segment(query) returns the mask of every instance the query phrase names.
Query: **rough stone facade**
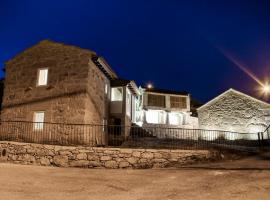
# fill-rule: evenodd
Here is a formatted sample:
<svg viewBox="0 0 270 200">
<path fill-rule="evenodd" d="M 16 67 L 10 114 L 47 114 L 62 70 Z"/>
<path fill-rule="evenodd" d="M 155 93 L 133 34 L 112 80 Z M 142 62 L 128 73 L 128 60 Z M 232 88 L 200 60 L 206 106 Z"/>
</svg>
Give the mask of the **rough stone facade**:
<svg viewBox="0 0 270 200">
<path fill-rule="evenodd" d="M 80 124 L 102 124 L 103 119 L 108 118 L 108 99 L 105 95 L 105 84 L 109 84 L 109 80 L 104 74 L 94 63 L 91 58 L 96 55 L 94 52 L 76 47 L 45 40 L 19 54 L 14 58 L 6 63 L 6 72 L 4 92 L 1 117 L 1 120 L 6 121 L 12 120 L 25 121 L 33 121 L 33 115 L 35 111 L 45 111 L 45 122 Z M 37 86 L 37 73 L 39 68 L 48 68 L 48 84 L 45 86 Z M 98 133 L 99 141 L 105 142 L 104 133 Z"/>
<path fill-rule="evenodd" d="M 198 109 L 198 114 L 200 129 L 221 130 L 248 133 L 257 133 L 265 130 L 265 129 L 270 123 L 270 105 L 254 98 L 232 89 L 230 89 L 205 105 Z"/>
<path fill-rule="evenodd" d="M 76 147 L 58 146 L 50 145 L 32 144 L 12 142 L 0 142 L 0 161 L 5 162 L 48 166 L 71 167 L 100 168 L 163 168 L 176 164 L 180 166 L 200 161 L 213 160 L 219 158 L 219 154 L 217 152 L 204 150 L 170 150 L 138 149 L 105 148 L 93 147 Z"/>
</svg>

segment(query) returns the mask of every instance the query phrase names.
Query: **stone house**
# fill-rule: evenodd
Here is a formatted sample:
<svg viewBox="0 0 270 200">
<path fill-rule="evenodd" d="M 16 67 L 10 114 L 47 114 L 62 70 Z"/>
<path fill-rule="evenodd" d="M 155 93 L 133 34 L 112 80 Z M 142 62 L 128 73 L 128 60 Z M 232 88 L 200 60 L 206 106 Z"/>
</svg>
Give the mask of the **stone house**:
<svg viewBox="0 0 270 200">
<path fill-rule="evenodd" d="M 172 91 L 168 90 L 151 88 L 152 89 L 145 88 L 141 88 L 141 102 L 140 115 L 137 116 L 137 122 L 141 124 L 145 127 L 154 126 L 164 127 L 191 128 L 197 128 L 198 125 L 197 118 L 191 116 L 190 101 L 190 94 L 186 92 Z"/>
<path fill-rule="evenodd" d="M 223 130 L 232 132 L 249 133 L 256 133 L 264 131 L 270 123 L 270 104 L 267 103 L 233 89 L 230 89 L 215 98 L 202 106 L 198 110 L 199 127 L 202 129 L 215 130 Z"/>
<path fill-rule="evenodd" d="M 84 49 L 47 40 L 44 40 L 19 54 L 7 62 L 5 66 L 6 72 L 1 117 L 1 121 L 23 121 L 34 122 L 29 129 L 35 132 L 41 132 L 48 126 L 45 122 L 54 123 L 77 124 L 101 124 L 116 123 L 122 125 L 131 124 L 132 120 L 133 102 L 138 92 L 136 84 L 130 81 L 118 86 L 117 81 L 120 82 L 116 74 L 104 59 L 91 50 Z M 90 142 L 94 145 L 102 145 L 106 143 L 106 136 L 104 128 L 99 128 Z M 128 98 L 128 103 L 122 103 L 121 111 L 116 109 L 120 106 L 115 102 L 126 102 Z M 49 140 L 52 138 L 44 138 L 41 133 L 38 137 L 39 140 Z M 119 98 L 119 90 L 123 92 Z M 84 143 L 86 142 L 83 138 L 80 142 Z M 116 117 L 115 109 L 118 112 Z"/>
</svg>

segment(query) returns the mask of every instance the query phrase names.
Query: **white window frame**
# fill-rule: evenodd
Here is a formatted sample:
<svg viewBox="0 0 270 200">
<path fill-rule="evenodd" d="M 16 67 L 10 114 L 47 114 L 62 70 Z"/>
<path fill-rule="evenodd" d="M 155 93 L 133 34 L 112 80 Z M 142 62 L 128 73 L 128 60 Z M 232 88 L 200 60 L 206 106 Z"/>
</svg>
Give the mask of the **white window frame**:
<svg viewBox="0 0 270 200">
<path fill-rule="evenodd" d="M 47 86 L 48 84 L 48 79 L 49 69 L 47 68 L 39 68 L 37 72 L 37 81 L 36 85 L 39 86 Z M 40 81 L 41 70 L 42 71 L 46 70 L 44 71 L 46 71 L 46 75 L 44 83 Z"/>
<path fill-rule="evenodd" d="M 33 120 L 34 124 L 33 122 L 33 127 L 34 131 L 42 131 L 44 129 L 45 115 L 45 111 L 35 111 L 33 116 Z M 39 114 L 43 114 L 42 119 L 42 120 L 37 119 L 37 115 Z"/>
</svg>

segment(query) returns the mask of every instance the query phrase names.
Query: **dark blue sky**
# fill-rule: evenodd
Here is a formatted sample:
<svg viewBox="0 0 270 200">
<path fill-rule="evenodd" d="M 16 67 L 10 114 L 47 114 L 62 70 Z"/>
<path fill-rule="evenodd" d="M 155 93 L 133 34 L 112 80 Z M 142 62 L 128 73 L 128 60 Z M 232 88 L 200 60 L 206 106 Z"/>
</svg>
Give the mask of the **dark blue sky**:
<svg viewBox="0 0 270 200">
<path fill-rule="evenodd" d="M 270 3 L 262 1 L 202 1 L 160 0 L 42 0 L 0 0 L 0 65 L 4 68 L 4 62 L 23 50 L 43 39 L 49 39 L 75 45 L 93 50 L 105 58 L 120 77 L 136 80 L 137 84 L 142 85 L 150 81 L 158 88 L 181 90 L 185 90 L 189 92 L 196 98 L 204 102 L 231 87 L 256 96 L 255 88 L 259 85 L 226 58 L 218 49 L 227 51 L 242 62 L 262 80 L 270 78 Z M 1 77 L 5 76 L 1 72 Z"/>
</svg>

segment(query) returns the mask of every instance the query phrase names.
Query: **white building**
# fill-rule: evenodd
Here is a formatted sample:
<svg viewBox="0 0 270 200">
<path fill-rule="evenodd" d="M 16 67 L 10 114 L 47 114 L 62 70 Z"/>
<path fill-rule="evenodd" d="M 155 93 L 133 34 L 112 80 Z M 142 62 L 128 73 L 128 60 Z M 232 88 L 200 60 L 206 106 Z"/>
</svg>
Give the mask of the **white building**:
<svg viewBox="0 0 270 200">
<path fill-rule="evenodd" d="M 235 90 L 234 89 L 230 89 L 215 98 L 202 106 L 198 110 L 199 126 L 201 129 L 216 130 L 222 130 L 234 132 L 249 133 L 254 133 L 263 132 L 270 123 L 270 104 L 267 103 Z"/>
<path fill-rule="evenodd" d="M 152 88 L 150 89 L 140 88 L 141 93 L 140 100 L 140 104 L 137 108 L 136 123 L 141 125 L 145 127 L 148 126 L 170 127 L 187 128 L 198 128 L 198 123 L 197 118 L 191 116 L 190 105 L 190 95 L 186 92 L 179 92 Z"/>
</svg>

